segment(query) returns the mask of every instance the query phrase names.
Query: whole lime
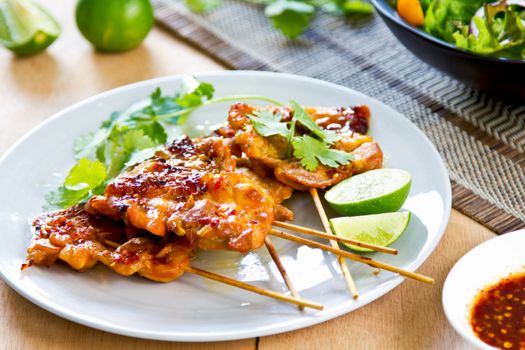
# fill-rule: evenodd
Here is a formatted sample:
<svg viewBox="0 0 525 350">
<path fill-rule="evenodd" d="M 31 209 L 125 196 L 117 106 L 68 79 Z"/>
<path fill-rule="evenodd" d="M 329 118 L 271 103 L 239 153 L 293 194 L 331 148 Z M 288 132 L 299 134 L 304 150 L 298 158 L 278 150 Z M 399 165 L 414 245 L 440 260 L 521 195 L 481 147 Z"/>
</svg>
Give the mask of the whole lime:
<svg viewBox="0 0 525 350">
<path fill-rule="evenodd" d="M 79 29 L 83 36 L 99 50 L 110 52 L 119 52 L 128 50 L 137 47 L 144 39 L 151 29 L 154 21 L 153 10 L 149 0 L 79 0 L 76 9 L 76 22 Z"/>
</svg>

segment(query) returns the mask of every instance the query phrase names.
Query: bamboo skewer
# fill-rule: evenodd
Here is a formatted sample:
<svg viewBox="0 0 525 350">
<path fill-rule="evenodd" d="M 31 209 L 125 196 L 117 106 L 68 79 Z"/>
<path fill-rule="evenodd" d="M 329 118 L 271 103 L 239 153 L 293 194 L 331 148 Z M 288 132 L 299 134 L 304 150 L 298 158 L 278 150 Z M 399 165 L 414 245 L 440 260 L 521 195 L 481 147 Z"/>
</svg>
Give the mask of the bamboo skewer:
<svg viewBox="0 0 525 350">
<path fill-rule="evenodd" d="M 284 266 L 281 261 L 279 256 L 269 236 L 266 236 L 264 241 L 269 253 L 277 267 L 287 287 L 290 291 L 293 297 L 300 298 L 300 296 L 293 284 L 286 271 Z M 304 306 L 299 305 L 299 310 L 304 310 Z"/>
<path fill-rule="evenodd" d="M 106 239 L 103 239 L 102 242 L 107 245 L 111 247 L 116 249 L 117 248 L 121 245 L 120 244 L 116 242 Z"/>
<path fill-rule="evenodd" d="M 339 250 L 339 246 L 333 238 L 333 235 L 325 212 L 321 202 L 316 188 L 310 188 L 310 193 L 319 214 L 324 228 L 327 234 L 331 236 L 329 240 L 332 248 Z M 343 257 L 339 256 L 338 260 L 341 270 L 346 282 L 349 289 L 354 299 L 357 299 L 359 295 L 357 288 L 346 263 Z"/>
<path fill-rule="evenodd" d="M 273 229 L 269 232 L 271 234 L 284 239 L 307 245 L 327 251 L 337 255 L 375 267 L 397 273 L 403 276 L 410 278 L 429 284 L 434 284 L 434 279 L 417 273 L 412 272 L 366 257 L 365 257 L 339 249 L 328 246 L 321 243 L 302 238 L 297 236 Z"/>
<path fill-rule="evenodd" d="M 220 275 L 193 267 L 188 266 L 184 268 L 185 272 L 191 273 L 206 278 L 232 286 L 252 292 L 278 300 L 298 305 L 301 310 L 302 310 L 306 307 L 312 308 L 318 310 L 323 310 L 324 306 L 321 304 L 316 303 L 300 298 L 295 290 L 291 290 L 292 295 L 295 291 L 296 295 L 288 296 L 269 290 L 258 287 L 239 281 Z M 107 239 L 103 239 L 103 243 L 114 248 L 118 248 L 121 244 Z M 273 244 L 271 246 L 276 254 Z"/>
<path fill-rule="evenodd" d="M 350 244 L 364 248 L 367 248 L 375 251 L 380 252 L 396 255 L 398 254 L 398 250 L 393 248 L 385 247 L 369 243 L 363 242 L 356 240 L 325 233 L 320 231 L 305 227 L 300 226 L 285 222 L 278 221 L 274 221 L 272 225 L 282 228 L 288 229 L 293 231 L 310 235 L 330 240 L 334 240 L 341 243 L 345 243 Z"/>
<path fill-rule="evenodd" d="M 312 308 L 318 310 L 323 310 L 323 305 L 316 303 L 303 299 L 285 295 L 272 291 L 261 288 L 232 279 L 227 277 L 203 270 L 190 266 L 186 268 L 185 267 L 185 271 L 191 273 L 213 280 L 239 288 L 285 302 L 291 303 L 300 306 Z"/>
</svg>

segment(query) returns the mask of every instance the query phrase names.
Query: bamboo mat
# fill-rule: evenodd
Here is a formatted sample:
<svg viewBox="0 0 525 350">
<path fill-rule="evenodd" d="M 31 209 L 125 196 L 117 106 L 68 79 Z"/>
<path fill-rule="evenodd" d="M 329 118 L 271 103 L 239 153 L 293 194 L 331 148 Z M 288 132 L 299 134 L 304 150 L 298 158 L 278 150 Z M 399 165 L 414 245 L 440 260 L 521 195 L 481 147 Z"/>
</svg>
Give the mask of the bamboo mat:
<svg viewBox="0 0 525 350">
<path fill-rule="evenodd" d="M 345 19 L 323 14 L 317 16 L 309 30 L 298 40 L 292 42 L 284 38 L 272 28 L 259 6 L 236 0 L 225 0 L 224 5 L 208 14 L 192 14 L 179 0 L 153 0 L 157 22 L 178 36 L 211 55 L 231 69 L 264 70 L 293 73 L 326 80 L 352 88 L 378 99 L 399 111 L 417 125 L 431 139 L 446 162 L 452 181 L 454 208 L 462 212 L 496 232 L 501 233 L 525 227 L 525 102 L 521 105 L 510 105 L 467 87 L 421 62 L 401 46 L 382 22 L 378 15 Z"/>
</svg>

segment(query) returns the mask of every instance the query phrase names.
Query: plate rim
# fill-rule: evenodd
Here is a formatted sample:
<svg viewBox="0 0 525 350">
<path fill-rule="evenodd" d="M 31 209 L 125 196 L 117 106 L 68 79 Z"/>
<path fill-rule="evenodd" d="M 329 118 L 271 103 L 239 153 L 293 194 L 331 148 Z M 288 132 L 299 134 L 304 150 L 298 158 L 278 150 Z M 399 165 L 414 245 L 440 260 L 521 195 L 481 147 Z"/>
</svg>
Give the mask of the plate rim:
<svg viewBox="0 0 525 350">
<path fill-rule="evenodd" d="M 102 98 L 123 93 L 148 84 L 158 84 L 180 79 L 185 76 L 191 75 L 204 80 L 208 77 L 232 76 L 245 77 L 272 77 L 307 82 L 333 89 L 342 90 L 356 97 L 363 97 L 380 105 L 390 111 L 389 117 L 411 126 L 421 139 L 435 155 L 438 162 L 445 192 L 443 199 L 444 212 L 442 221 L 433 240 L 428 242 L 429 247 L 405 268 L 410 271 L 415 271 L 423 264 L 434 251 L 441 240 L 449 221 L 451 211 L 452 195 L 450 177 L 444 162 L 436 147 L 424 133 L 405 116 L 393 108 L 377 99 L 345 86 L 309 77 L 294 74 L 262 71 L 240 70 L 232 71 L 224 70 L 222 71 L 208 71 L 165 76 L 139 81 L 104 91 L 75 103 L 59 111 L 32 128 L 10 147 L 0 158 L 0 165 L 23 143 L 35 133 L 50 123 L 77 108 Z M 145 339 L 184 342 L 201 342 L 239 340 L 282 333 L 304 328 L 325 322 L 365 306 L 388 293 L 403 282 L 405 278 L 399 275 L 381 286 L 380 290 L 374 289 L 360 305 L 352 304 L 348 307 L 341 308 L 331 313 L 320 316 L 306 318 L 300 321 L 278 327 L 268 327 L 249 331 L 215 334 L 203 336 L 177 332 L 161 333 L 131 329 L 113 324 L 106 324 L 94 321 L 75 312 L 69 312 L 65 310 L 58 304 L 41 300 L 10 279 L 5 276 L 0 264 L 0 278 L 8 285 L 27 300 L 52 313 L 73 322 L 96 329 L 116 334 Z"/>
</svg>

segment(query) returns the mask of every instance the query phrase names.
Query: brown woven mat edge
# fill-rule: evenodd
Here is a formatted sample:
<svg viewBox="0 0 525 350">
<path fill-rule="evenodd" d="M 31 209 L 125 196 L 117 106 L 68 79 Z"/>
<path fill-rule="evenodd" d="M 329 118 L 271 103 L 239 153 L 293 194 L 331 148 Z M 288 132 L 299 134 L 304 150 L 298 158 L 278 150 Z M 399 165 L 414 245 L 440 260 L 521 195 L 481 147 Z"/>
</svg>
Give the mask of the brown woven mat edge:
<svg viewBox="0 0 525 350">
<path fill-rule="evenodd" d="M 452 182 L 452 204 L 453 208 L 468 216 L 483 225 L 499 234 L 505 233 L 520 229 L 525 228 L 525 223 L 512 215 L 493 205 L 489 202 L 483 199 L 468 189 L 453 181 Z"/>
<path fill-rule="evenodd" d="M 194 47 L 212 56 L 219 62 L 229 68 L 243 70 L 272 70 L 269 66 L 254 57 L 228 44 L 214 33 L 201 26 L 190 18 L 177 12 L 162 0 L 152 0 L 157 23 Z M 453 207 L 457 210 L 490 229 L 499 234 L 519 229 L 525 227 L 525 223 L 485 200 L 466 188 L 452 181 Z"/>
</svg>

